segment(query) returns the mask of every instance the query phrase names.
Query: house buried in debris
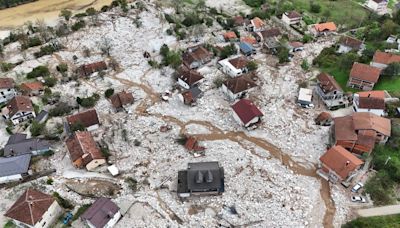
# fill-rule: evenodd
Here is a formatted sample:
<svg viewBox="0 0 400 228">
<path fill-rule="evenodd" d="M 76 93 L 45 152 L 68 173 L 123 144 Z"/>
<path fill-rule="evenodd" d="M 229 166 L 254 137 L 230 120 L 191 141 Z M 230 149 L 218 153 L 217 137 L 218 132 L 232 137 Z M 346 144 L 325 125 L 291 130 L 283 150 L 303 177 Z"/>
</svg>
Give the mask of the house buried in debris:
<svg viewBox="0 0 400 228">
<path fill-rule="evenodd" d="M 11 207 L 6 213 L 5 216 L 12 219 L 13 223 L 20 227 L 25 227 L 44 228 L 53 227 L 54 223 L 58 220 L 60 215 L 62 214 L 63 210 L 57 202 L 53 197 L 47 194 L 41 192 L 32 188 L 28 188 L 18 199 Z"/>
<path fill-rule="evenodd" d="M 117 205 L 108 198 L 99 198 L 82 214 L 81 218 L 86 225 L 91 228 L 110 228 L 114 226 L 122 216 L 120 211 Z"/>
<path fill-rule="evenodd" d="M 30 82 L 22 83 L 20 86 L 20 90 L 21 90 L 23 95 L 28 96 L 36 96 L 41 95 L 44 91 L 44 86 L 42 82 L 37 81 L 35 82 Z"/>
<path fill-rule="evenodd" d="M 246 99 L 241 99 L 233 105 L 232 106 L 234 119 L 241 125 L 247 128 L 260 122 L 263 115 L 262 113 L 250 100 Z"/>
<path fill-rule="evenodd" d="M 391 124 L 390 119 L 387 119 L 368 112 L 359 112 L 347 116 L 334 118 L 334 125 L 332 126 L 331 143 L 334 145 L 340 145 L 352 152 L 357 154 L 370 153 L 373 149 L 376 143 L 386 143 L 391 134 Z"/>
<path fill-rule="evenodd" d="M 3 108 L 2 113 L 3 117 L 8 120 L 9 120 L 15 125 L 26 121 L 35 118 L 36 116 L 32 103 L 29 97 L 23 96 L 15 96 L 15 97 L 11 99 L 7 105 Z"/>
<path fill-rule="evenodd" d="M 68 131 L 77 126 L 77 125 L 81 125 L 83 127 L 88 131 L 92 131 L 98 129 L 100 123 L 97 112 L 95 109 L 92 109 L 82 112 L 66 117 L 66 127 L 68 127 Z"/>
<path fill-rule="evenodd" d="M 218 162 L 200 162 L 198 163 L 189 163 L 187 170 L 182 170 L 178 172 L 178 183 L 177 190 L 178 196 L 182 198 L 186 198 L 195 195 L 216 195 L 224 193 L 224 168 L 220 167 Z"/>
<path fill-rule="evenodd" d="M 182 54 L 182 60 L 184 65 L 191 69 L 199 68 L 200 67 L 208 62 L 210 62 L 213 56 L 214 55 L 201 45 L 190 47 Z"/>
<path fill-rule="evenodd" d="M 105 164 L 106 160 L 99 149 L 90 132 L 85 131 L 81 132 L 76 132 L 72 135 L 66 140 L 66 145 L 70 155 L 70 158 L 74 166 L 78 168 L 85 168 L 90 171 L 101 165 Z"/>
<path fill-rule="evenodd" d="M 8 157 L 11 156 L 15 156 L 27 154 L 32 154 L 33 156 L 38 155 L 40 155 L 50 150 L 50 143 L 46 140 L 41 139 L 37 138 L 27 138 L 27 134 L 20 134 L 18 133 L 10 136 L 8 141 L 4 148 L 4 156 Z"/>
<path fill-rule="evenodd" d="M 360 53 L 365 47 L 365 46 L 362 41 L 352 37 L 346 36 L 344 36 L 340 38 L 339 43 L 339 47 L 337 51 L 339 53 L 347 53 L 351 51 L 356 51 Z"/>
<path fill-rule="evenodd" d="M 94 73 L 97 72 L 105 70 L 107 70 L 107 65 L 104 61 L 100 61 L 94 63 L 82 65 L 77 69 L 77 71 L 80 75 L 85 77 L 89 76 Z"/>
<path fill-rule="evenodd" d="M 331 148 L 320 157 L 321 167 L 317 172 L 321 177 L 334 183 L 338 182 L 347 181 L 353 177 L 357 172 L 357 171 L 364 162 L 358 158 L 340 145 Z"/>
<path fill-rule="evenodd" d="M 190 69 L 184 66 L 182 66 L 178 71 L 177 83 L 182 87 L 185 89 L 189 89 L 196 86 L 204 80 L 204 78 L 200 73 L 195 70 Z"/>
<path fill-rule="evenodd" d="M 121 92 L 114 94 L 110 97 L 110 101 L 113 107 L 116 111 L 120 111 L 126 109 L 126 107 L 134 102 L 134 99 L 132 93 L 128 93 L 125 91 L 121 91 Z"/>
<path fill-rule="evenodd" d="M 253 88 L 257 86 L 250 78 L 249 80 L 249 75 L 242 75 L 242 76 L 230 79 L 224 82 L 222 86 L 222 91 L 227 95 L 230 100 L 235 100 L 244 97 L 246 93 L 250 91 Z"/>
<path fill-rule="evenodd" d="M 300 23 L 302 19 L 302 15 L 299 13 L 295 11 L 289 11 L 291 12 L 286 12 L 282 14 L 282 21 L 286 23 L 287 25 L 291 25 L 298 24 Z"/>
<path fill-rule="evenodd" d="M 17 95 L 17 93 L 15 89 L 15 84 L 13 79 L 9 78 L 0 78 L 0 104 L 4 103 L 10 100 L 15 96 Z"/>
<path fill-rule="evenodd" d="M 315 89 L 316 92 L 324 103 L 328 109 L 332 110 L 340 108 L 347 107 L 348 105 L 348 101 L 344 94 L 343 90 L 340 86 L 332 76 L 326 73 L 320 73 L 317 77 L 317 85 Z"/>
</svg>

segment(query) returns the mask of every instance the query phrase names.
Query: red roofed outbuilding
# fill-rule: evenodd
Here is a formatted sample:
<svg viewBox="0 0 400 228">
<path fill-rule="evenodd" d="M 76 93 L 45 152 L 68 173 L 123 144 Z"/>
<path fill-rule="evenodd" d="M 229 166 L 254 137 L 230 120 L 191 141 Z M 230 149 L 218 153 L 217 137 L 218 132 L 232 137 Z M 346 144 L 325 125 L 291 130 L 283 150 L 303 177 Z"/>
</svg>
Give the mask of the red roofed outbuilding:
<svg viewBox="0 0 400 228">
<path fill-rule="evenodd" d="M 247 99 L 241 99 L 232 106 L 234 119 L 241 125 L 245 127 L 249 127 L 261 121 L 261 117 L 263 116 L 262 112 L 253 104 L 253 102 Z"/>
</svg>

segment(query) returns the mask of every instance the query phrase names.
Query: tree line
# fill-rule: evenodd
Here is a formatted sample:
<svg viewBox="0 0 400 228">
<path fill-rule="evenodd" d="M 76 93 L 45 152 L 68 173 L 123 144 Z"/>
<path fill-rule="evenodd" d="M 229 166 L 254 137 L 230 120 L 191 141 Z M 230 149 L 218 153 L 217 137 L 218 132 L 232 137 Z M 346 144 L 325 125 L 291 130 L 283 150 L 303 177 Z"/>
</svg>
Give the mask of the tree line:
<svg viewBox="0 0 400 228">
<path fill-rule="evenodd" d="M 38 1 L 36 0 L 0 0 L 0 9 L 2 9 L 14 7 L 19 5 L 28 3 Z"/>
</svg>

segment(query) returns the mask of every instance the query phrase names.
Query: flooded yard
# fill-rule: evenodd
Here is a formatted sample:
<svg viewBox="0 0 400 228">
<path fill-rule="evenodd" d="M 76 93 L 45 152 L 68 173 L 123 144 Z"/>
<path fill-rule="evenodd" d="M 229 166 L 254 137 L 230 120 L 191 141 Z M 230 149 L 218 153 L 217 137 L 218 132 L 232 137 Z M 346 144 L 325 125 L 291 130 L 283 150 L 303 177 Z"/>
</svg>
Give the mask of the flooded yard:
<svg viewBox="0 0 400 228">
<path fill-rule="evenodd" d="M 16 7 L 0 10 L 0 29 L 4 30 L 13 28 L 17 26 L 23 25 L 27 21 L 45 20 L 49 25 L 57 19 L 59 14 L 62 9 L 68 9 L 75 12 L 84 10 L 91 7 L 98 9 L 105 5 L 109 5 L 113 0 L 38 0 L 38 1 L 31 3 L 21 5 Z"/>
</svg>

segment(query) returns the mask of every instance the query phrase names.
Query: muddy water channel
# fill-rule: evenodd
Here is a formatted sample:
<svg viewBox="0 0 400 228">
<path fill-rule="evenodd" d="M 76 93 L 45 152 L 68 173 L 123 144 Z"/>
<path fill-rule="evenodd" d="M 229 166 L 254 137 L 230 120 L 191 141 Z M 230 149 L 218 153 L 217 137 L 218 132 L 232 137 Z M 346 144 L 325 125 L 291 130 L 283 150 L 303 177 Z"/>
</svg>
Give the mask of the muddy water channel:
<svg viewBox="0 0 400 228">
<path fill-rule="evenodd" d="M 292 159 L 289 155 L 285 154 L 282 150 L 264 139 L 249 136 L 243 132 L 239 131 L 238 132 L 232 131 L 227 132 L 220 129 L 209 122 L 205 121 L 192 120 L 184 122 L 172 116 L 167 116 L 159 114 L 150 114 L 162 119 L 168 123 L 179 125 L 181 134 L 186 134 L 186 127 L 191 124 L 195 124 L 200 125 L 208 129 L 212 133 L 191 135 L 192 136 L 201 141 L 229 140 L 237 143 L 256 156 L 265 159 L 270 159 L 260 155 L 252 150 L 247 148 L 243 144 L 243 142 L 248 142 L 257 146 L 267 151 L 275 158 L 281 161 L 283 165 L 298 175 L 306 176 L 319 179 L 321 183 L 320 195 L 324 202 L 326 209 L 323 220 L 323 224 L 325 228 L 329 228 L 333 227 L 333 221 L 336 210 L 334 203 L 331 197 L 330 187 L 327 181 L 319 177 L 316 173 L 316 167 L 307 168 Z M 147 99 L 143 100 L 137 107 L 136 112 L 139 115 L 149 115 L 147 112 L 147 108 L 153 105 L 160 100 L 159 95 L 143 82 L 139 84 L 125 79 L 119 78 L 113 75 L 112 78 L 130 87 L 136 87 L 142 89 L 147 95 Z"/>
<path fill-rule="evenodd" d="M 66 9 L 76 12 L 82 11 L 90 7 L 98 9 L 105 5 L 109 5 L 113 0 L 39 0 L 34 2 L 21 5 L 16 7 L 0 10 L 0 30 L 6 30 L 14 28 L 23 24 L 28 21 L 44 20 L 46 23 L 53 24 L 57 19 L 61 10 Z"/>
</svg>

